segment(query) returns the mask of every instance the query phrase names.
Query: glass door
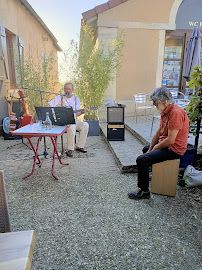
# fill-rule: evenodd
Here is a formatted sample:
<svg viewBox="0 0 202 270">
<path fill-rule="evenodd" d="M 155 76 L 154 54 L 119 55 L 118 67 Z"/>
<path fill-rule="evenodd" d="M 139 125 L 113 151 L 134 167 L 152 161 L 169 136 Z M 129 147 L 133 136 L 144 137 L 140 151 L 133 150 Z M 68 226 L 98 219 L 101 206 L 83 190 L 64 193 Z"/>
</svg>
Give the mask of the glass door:
<svg viewBox="0 0 202 270">
<path fill-rule="evenodd" d="M 166 33 L 165 48 L 164 59 L 163 74 L 162 85 L 170 89 L 172 93 L 176 94 L 178 90 L 186 95 L 188 95 L 192 94 L 192 90 L 190 90 L 189 86 L 186 80 L 182 77 L 183 69 L 184 64 L 186 55 L 186 50 L 190 37 L 191 34 L 193 30 L 174 30 L 176 31 L 171 31 Z M 201 66 L 202 64 L 202 46 L 201 48 Z"/>
<path fill-rule="evenodd" d="M 179 91 L 181 80 L 182 59 L 183 55 L 183 37 L 172 36 L 170 35 L 166 35 L 165 48 L 164 60 L 163 73 L 162 85 L 166 87 L 174 93 L 176 93 Z"/>
</svg>

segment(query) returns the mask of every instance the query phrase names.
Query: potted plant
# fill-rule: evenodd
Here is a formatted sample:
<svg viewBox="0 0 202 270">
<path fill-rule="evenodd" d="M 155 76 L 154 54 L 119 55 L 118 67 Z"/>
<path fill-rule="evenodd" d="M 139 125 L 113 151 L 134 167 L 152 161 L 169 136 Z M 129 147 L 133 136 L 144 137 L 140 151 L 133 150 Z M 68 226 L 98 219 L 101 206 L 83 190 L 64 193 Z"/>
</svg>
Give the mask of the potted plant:
<svg viewBox="0 0 202 270">
<path fill-rule="evenodd" d="M 81 27 L 81 31 L 80 46 L 78 46 L 76 42 L 71 42 L 71 49 L 69 50 L 72 54 L 71 67 L 71 73 L 70 75 L 75 86 L 76 92 L 82 103 L 83 107 L 99 107 L 103 104 L 103 100 L 106 90 L 110 84 L 114 80 L 117 71 L 120 66 L 121 60 L 121 53 L 123 45 L 123 37 L 122 33 L 121 36 L 112 40 L 108 40 L 107 45 L 97 41 L 95 35 L 91 27 L 82 22 Z M 85 119 L 89 124 L 89 134 L 95 135 L 99 135 L 99 127 L 98 110 L 91 110 L 84 115 Z M 97 127 L 97 131 L 95 132 L 91 125 L 95 125 Z M 72 49 L 74 46 L 74 52 L 72 53 Z M 75 65 L 72 68 L 72 63 Z"/>
</svg>

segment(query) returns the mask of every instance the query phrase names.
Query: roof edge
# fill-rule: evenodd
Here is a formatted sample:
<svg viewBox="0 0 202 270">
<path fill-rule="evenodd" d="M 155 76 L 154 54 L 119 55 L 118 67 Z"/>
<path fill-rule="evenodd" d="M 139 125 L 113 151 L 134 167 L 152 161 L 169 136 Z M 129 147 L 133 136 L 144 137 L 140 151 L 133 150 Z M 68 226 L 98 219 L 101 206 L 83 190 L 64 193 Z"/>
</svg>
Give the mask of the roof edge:
<svg viewBox="0 0 202 270">
<path fill-rule="evenodd" d="M 92 9 L 82 13 L 82 14 L 84 21 L 85 21 L 91 18 L 92 17 L 97 16 L 97 15 L 110 9 L 123 3 L 129 1 L 127 0 L 109 0 L 109 1 L 100 5 L 96 6 Z"/>
</svg>

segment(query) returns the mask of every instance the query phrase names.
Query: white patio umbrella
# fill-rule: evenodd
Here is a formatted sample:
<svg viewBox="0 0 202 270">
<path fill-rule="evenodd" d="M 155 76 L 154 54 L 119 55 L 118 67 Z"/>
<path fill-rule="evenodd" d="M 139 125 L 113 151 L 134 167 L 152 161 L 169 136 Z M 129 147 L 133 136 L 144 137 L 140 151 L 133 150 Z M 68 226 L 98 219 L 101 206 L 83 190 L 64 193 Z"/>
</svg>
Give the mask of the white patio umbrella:
<svg viewBox="0 0 202 270">
<path fill-rule="evenodd" d="M 200 67 L 200 58 L 201 44 L 201 40 L 202 36 L 198 27 L 196 27 L 192 33 L 188 44 L 186 54 L 185 63 L 183 71 L 183 76 L 188 82 L 190 79 L 190 72 L 191 74 L 194 70 L 193 69 L 194 66 L 199 65 Z"/>
<path fill-rule="evenodd" d="M 202 36 L 198 27 L 196 27 L 192 33 L 188 44 L 186 54 L 185 63 L 183 71 L 183 76 L 188 82 L 190 79 L 190 75 L 193 71 L 194 73 L 193 67 L 197 65 L 200 66 L 200 58 L 201 44 L 201 40 Z M 198 119 L 197 122 L 196 132 L 195 143 L 196 152 L 197 154 L 198 142 L 199 138 L 200 130 L 201 119 Z M 201 110 L 200 106 L 199 108 L 199 112 Z M 200 98 L 201 100 L 201 95 Z"/>
</svg>

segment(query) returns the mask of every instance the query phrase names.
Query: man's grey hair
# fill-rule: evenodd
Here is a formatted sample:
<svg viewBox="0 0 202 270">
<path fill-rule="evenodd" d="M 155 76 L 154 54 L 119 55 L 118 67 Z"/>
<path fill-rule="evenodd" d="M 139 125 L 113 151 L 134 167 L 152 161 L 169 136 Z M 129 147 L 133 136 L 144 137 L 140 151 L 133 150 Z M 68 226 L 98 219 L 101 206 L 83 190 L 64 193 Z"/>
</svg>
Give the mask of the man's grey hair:
<svg viewBox="0 0 202 270">
<path fill-rule="evenodd" d="M 151 100 L 155 103 L 163 103 L 169 105 L 169 104 L 173 104 L 174 102 L 174 100 L 170 91 L 165 87 L 159 87 L 161 88 L 157 88 L 152 92 L 150 94 L 150 100 Z"/>
<path fill-rule="evenodd" d="M 74 89 L 74 85 L 70 82 L 66 82 L 64 85 L 64 89 L 66 85 L 71 85 L 72 87 L 72 89 Z"/>
</svg>

